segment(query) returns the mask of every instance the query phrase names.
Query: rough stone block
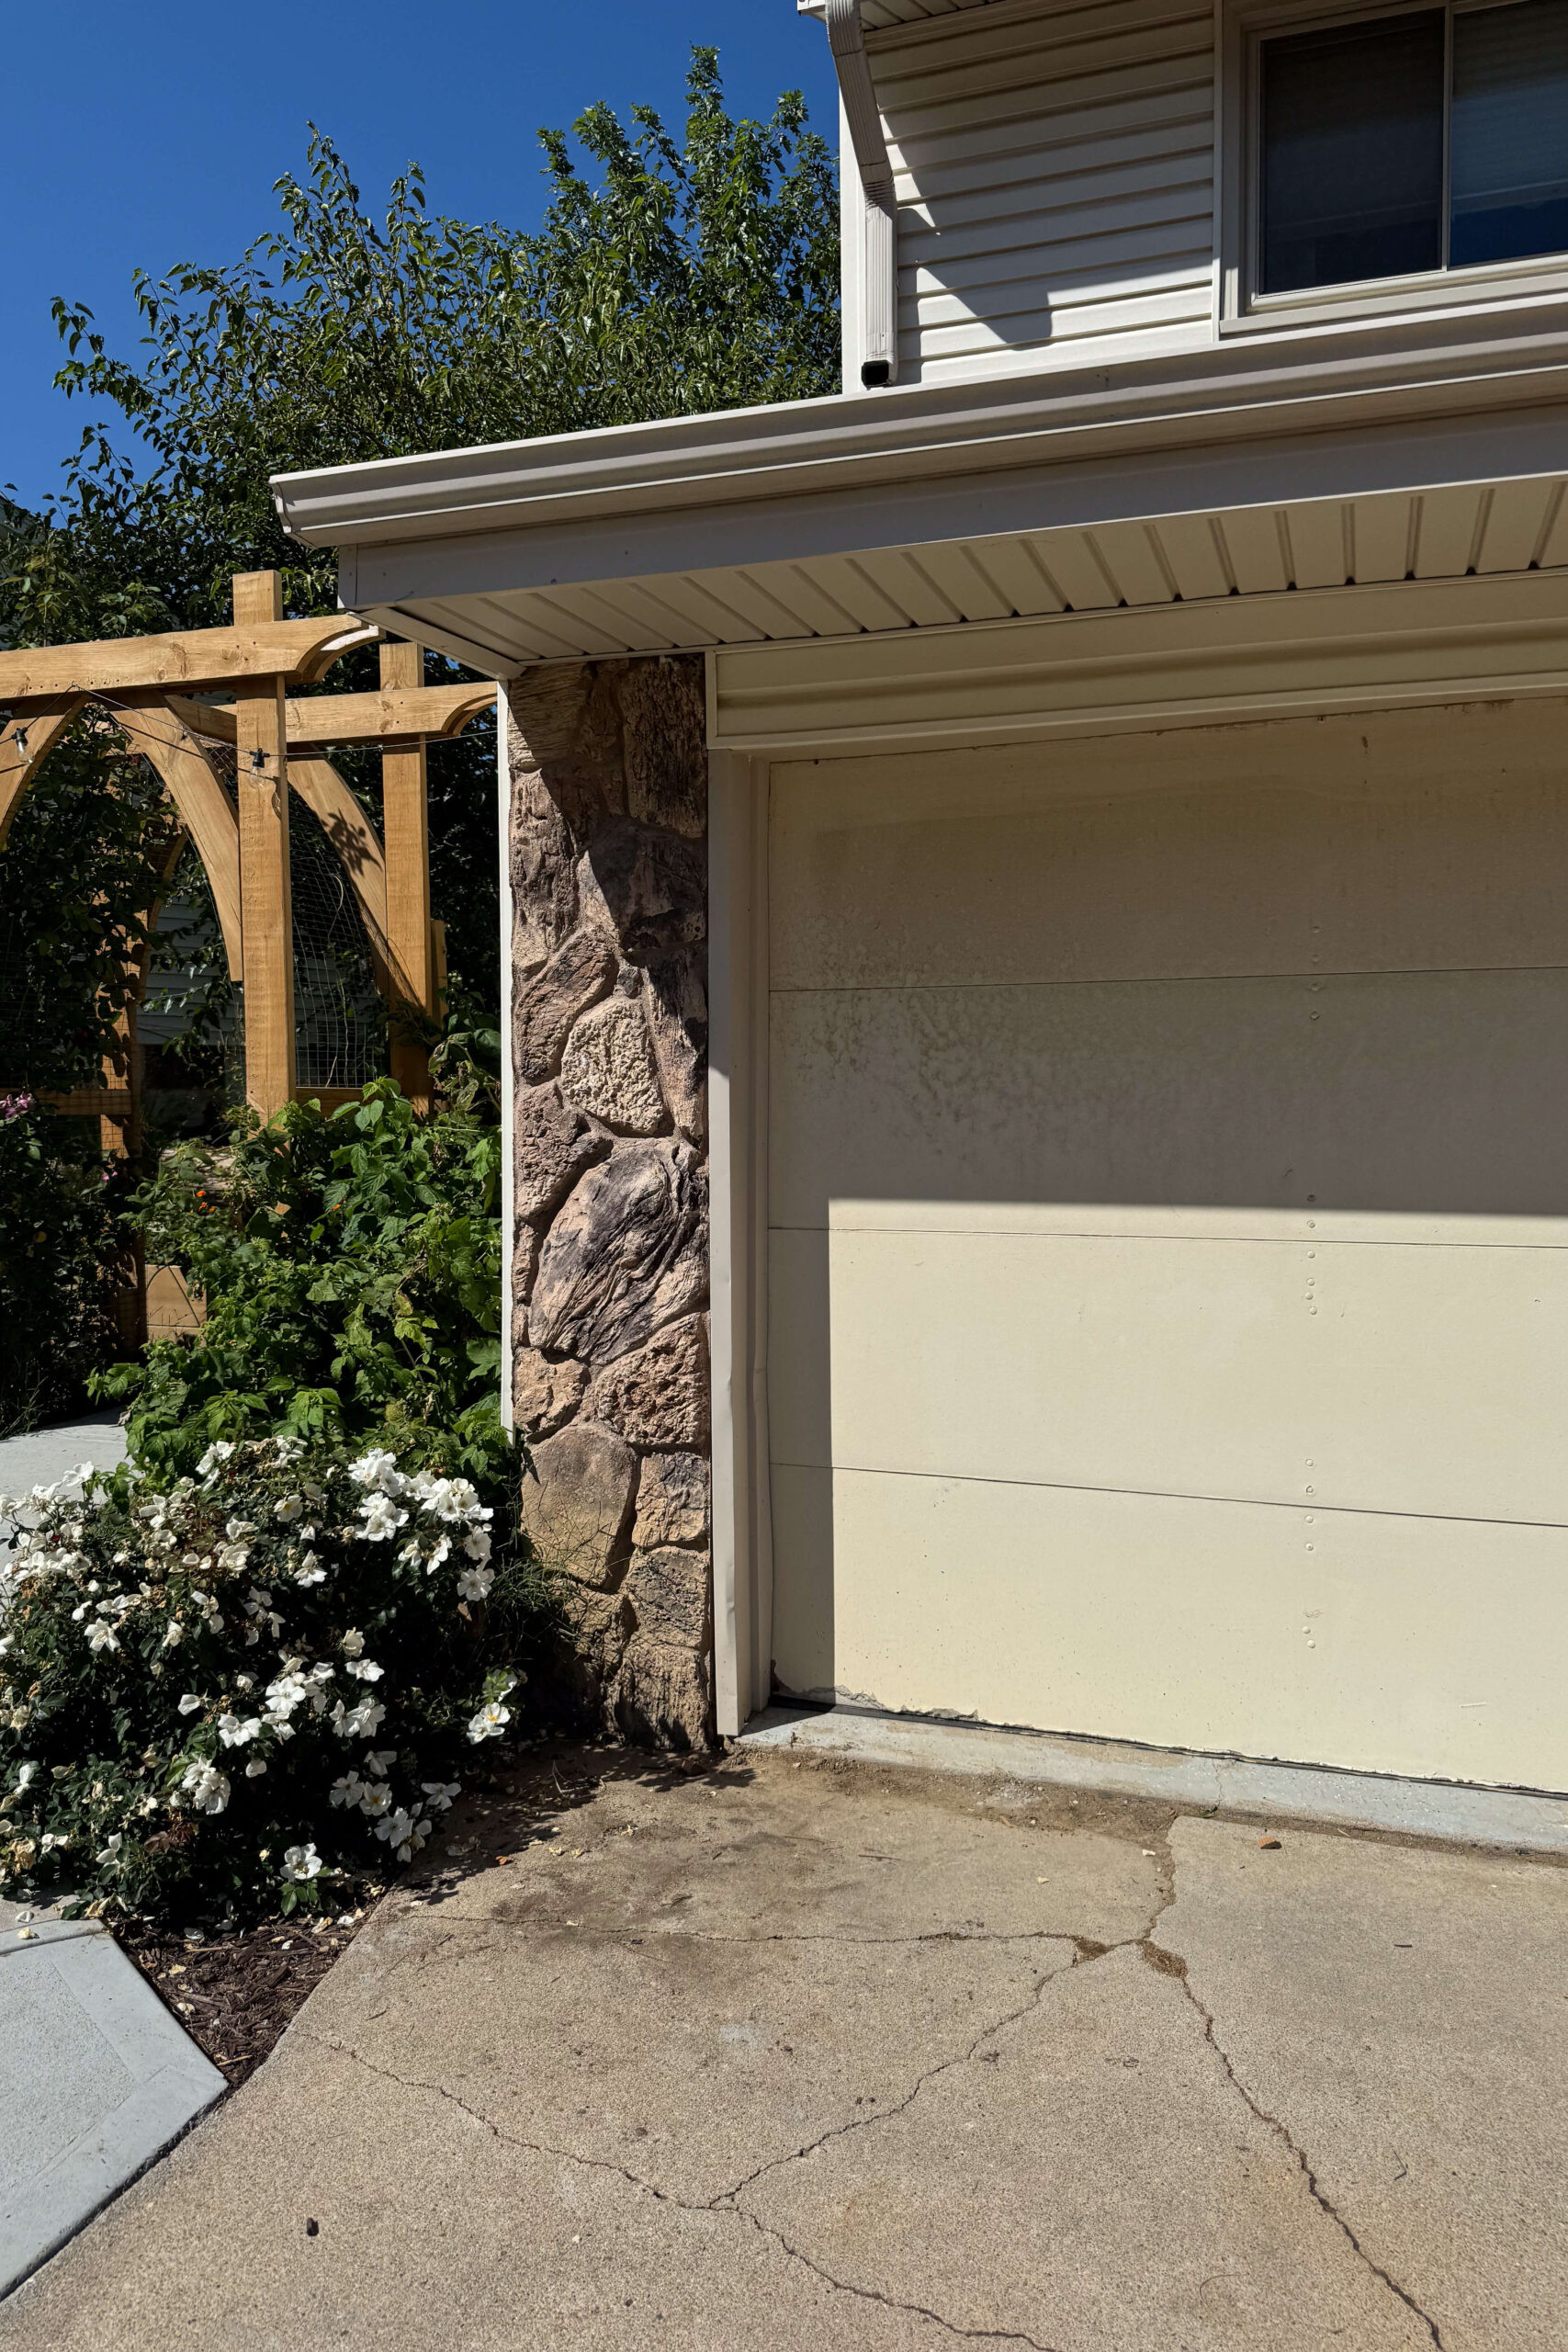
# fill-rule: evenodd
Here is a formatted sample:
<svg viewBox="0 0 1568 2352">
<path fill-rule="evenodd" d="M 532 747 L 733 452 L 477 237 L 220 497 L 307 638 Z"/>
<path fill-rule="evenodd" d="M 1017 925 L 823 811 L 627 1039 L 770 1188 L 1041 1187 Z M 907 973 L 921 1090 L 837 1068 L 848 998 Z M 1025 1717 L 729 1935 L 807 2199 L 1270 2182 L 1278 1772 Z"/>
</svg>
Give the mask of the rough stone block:
<svg viewBox="0 0 1568 2352">
<path fill-rule="evenodd" d="M 705 980 L 705 949 L 690 945 L 671 955 L 655 957 L 649 965 L 644 984 L 643 1003 L 663 1095 L 680 1132 L 699 1144 L 706 1143 L 708 1013 Z"/>
<path fill-rule="evenodd" d="M 628 1644 L 618 1673 L 614 1710 L 615 1721 L 625 1736 L 632 1740 L 681 1748 L 698 1748 L 712 1741 L 714 1718 L 711 1666 L 708 1655 L 657 1642 L 638 1634 Z"/>
<path fill-rule="evenodd" d="M 588 1377 L 586 1367 L 571 1360 L 553 1361 L 536 1350 L 521 1345 L 513 1355 L 513 1408 L 516 1423 L 533 1439 L 548 1436 L 571 1419 L 580 1406 Z"/>
<path fill-rule="evenodd" d="M 603 1367 L 594 1376 L 587 1408 L 591 1418 L 613 1429 L 639 1447 L 657 1449 L 705 1447 L 709 1442 L 711 1419 L 707 1317 L 698 1313 L 658 1332 L 651 1340 Z"/>
<path fill-rule="evenodd" d="M 519 1514 L 521 1526 L 547 1566 L 562 1571 L 581 1585 L 603 1590 L 619 1582 L 630 1556 L 629 1531 L 638 1464 L 630 1448 L 610 1430 L 579 1421 L 533 1448 L 531 1472 L 523 1480 Z"/>
<path fill-rule="evenodd" d="M 541 1085 L 557 1073 L 570 1031 L 583 1012 L 608 993 L 619 967 L 612 944 L 600 932 L 582 930 L 565 941 L 513 999 L 514 1060 L 518 1075 L 529 1085 Z"/>
<path fill-rule="evenodd" d="M 635 1553 L 622 1592 L 635 1617 L 637 1632 L 661 1643 L 697 1648 L 705 1645 L 710 1621 L 711 1562 L 707 1550 L 668 1547 Z"/>
<path fill-rule="evenodd" d="M 566 820 L 542 777 L 530 768 L 517 769 L 514 754 L 511 817 L 510 867 L 513 911 L 513 961 L 517 973 L 533 972 L 554 953 L 573 930 L 578 916 L 577 847 Z"/>
<path fill-rule="evenodd" d="M 578 866 L 578 884 L 584 918 L 615 939 L 624 954 L 644 964 L 706 937 L 706 857 L 702 844 L 622 820 L 607 824 L 594 837 Z"/>
<path fill-rule="evenodd" d="M 635 662 L 619 672 L 616 684 L 624 730 L 624 757 L 628 811 L 633 819 L 690 836 L 703 836 L 707 823 L 708 769 L 703 679 L 700 661 L 678 658 Z"/>
<path fill-rule="evenodd" d="M 618 992 L 582 1013 L 570 1035 L 562 1059 L 560 1082 L 563 1096 L 579 1109 L 623 1134 L 655 1135 L 670 1124 L 641 1004 Z"/>
<path fill-rule="evenodd" d="M 605 1140 L 592 1130 L 577 1109 L 563 1102 L 555 1085 L 518 1089 L 515 1096 L 513 1142 L 515 1213 L 523 1221 L 547 1216 L 562 1200 L 588 1167 L 605 1154 Z"/>
<path fill-rule="evenodd" d="M 689 1145 L 674 1141 L 617 1145 L 609 1159 L 587 1173 L 567 1201 L 543 1246 L 530 1305 L 530 1333 L 536 1346 L 592 1363 L 614 1358 L 641 1345 L 655 1330 L 703 1303 L 707 1286 L 707 1188 L 705 1173 Z"/>
<path fill-rule="evenodd" d="M 637 1498 L 637 1513 L 633 1532 L 634 1544 L 639 1548 L 705 1544 L 710 1530 L 710 1465 L 705 1456 L 695 1453 L 660 1453 L 650 1454 L 643 1463 Z"/>
</svg>

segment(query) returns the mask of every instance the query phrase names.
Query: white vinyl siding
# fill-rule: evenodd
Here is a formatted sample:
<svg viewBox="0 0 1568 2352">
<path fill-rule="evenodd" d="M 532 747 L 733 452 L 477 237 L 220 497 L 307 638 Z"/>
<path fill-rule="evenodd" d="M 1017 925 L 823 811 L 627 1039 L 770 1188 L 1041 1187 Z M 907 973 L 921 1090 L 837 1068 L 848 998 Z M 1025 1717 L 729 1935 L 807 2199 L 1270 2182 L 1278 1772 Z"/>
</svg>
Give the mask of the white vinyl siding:
<svg viewBox="0 0 1568 2352">
<path fill-rule="evenodd" d="M 1100 0 L 1066 8 L 1026 7 L 1004 1 L 877 36 L 869 46 L 897 186 L 900 380 L 938 380 L 1015 368 L 1021 355 L 1038 365 L 1085 363 L 1110 342 L 1120 357 L 1207 339 L 1212 322 L 1214 244 L 1213 15 L 1178 0 Z"/>
</svg>

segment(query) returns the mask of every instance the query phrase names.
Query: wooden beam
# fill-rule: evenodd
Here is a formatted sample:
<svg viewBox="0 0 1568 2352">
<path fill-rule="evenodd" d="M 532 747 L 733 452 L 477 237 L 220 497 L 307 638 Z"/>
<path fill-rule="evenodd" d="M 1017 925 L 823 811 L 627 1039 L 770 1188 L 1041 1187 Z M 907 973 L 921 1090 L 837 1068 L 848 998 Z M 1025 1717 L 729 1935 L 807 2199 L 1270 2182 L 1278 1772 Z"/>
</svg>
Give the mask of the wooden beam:
<svg viewBox="0 0 1568 2352">
<path fill-rule="evenodd" d="M 473 719 L 494 705 L 494 684 L 479 684 L 289 699 L 286 706 L 289 752 L 315 747 L 457 735 Z M 171 695 L 166 703 L 194 733 L 230 742 L 234 741 L 234 718 L 227 706 L 197 703 Z"/>
<path fill-rule="evenodd" d="M 238 823 L 244 995 L 246 1098 L 265 1121 L 294 1099 L 296 1077 L 292 940 L 283 676 L 274 673 L 242 690 L 236 697 Z M 268 627 L 281 627 L 281 582 L 276 572 L 235 575 L 232 585 L 236 636 L 265 641 Z"/>
<path fill-rule="evenodd" d="M 185 826 L 196 842 L 208 876 L 225 945 L 230 978 L 238 984 L 243 977 L 239 824 L 218 776 L 197 741 L 171 709 L 150 704 L 138 711 L 128 740 L 157 770 Z"/>
<path fill-rule="evenodd" d="M 9 707 L 13 718 L 28 716 L 62 695 L 135 694 L 136 690 L 217 687 L 272 678 L 296 684 L 316 683 L 344 653 L 377 640 L 378 629 L 346 614 L 285 622 L 280 607 L 272 616 L 236 626 L 0 653 L 0 707 Z"/>
<path fill-rule="evenodd" d="M 404 977 L 404 998 L 430 1019 L 435 1011 L 430 902 L 426 755 L 423 741 L 411 749 L 385 750 L 382 756 L 383 802 L 388 944 L 392 969 Z M 419 1037 L 400 1033 L 394 1019 L 389 1053 L 391 1074 L 416 1109 L 428 1112 L 431 1100 L 428 1046 Z M 382 641 L 379 650 L 381 700 L 390 702 L 421 689 L 423 650 L 415 644 Z"/>
<path fill-rule="evenodd" d="M 0 731 L 0 849 L 4 848 L 18 802 L 43 761 L 82 707 L 85 698 L 76 694 L 54 696 L 29 714 L 15 716 Z"/>
<path fill-rule="evenodd" d="M 456 736 L 476 717 L 494 706 L 494 684 L 425 687 L 417 684 L 406 689 L 291 699 L 287 707 L 289 747 L 310 744 L 341 745 L 354 742 L 399 740 L 412 742 L 427 736 Z M 381 651 L 408 650 L 417 656 L 419 648 L 383 647 Z"/>
</svg>

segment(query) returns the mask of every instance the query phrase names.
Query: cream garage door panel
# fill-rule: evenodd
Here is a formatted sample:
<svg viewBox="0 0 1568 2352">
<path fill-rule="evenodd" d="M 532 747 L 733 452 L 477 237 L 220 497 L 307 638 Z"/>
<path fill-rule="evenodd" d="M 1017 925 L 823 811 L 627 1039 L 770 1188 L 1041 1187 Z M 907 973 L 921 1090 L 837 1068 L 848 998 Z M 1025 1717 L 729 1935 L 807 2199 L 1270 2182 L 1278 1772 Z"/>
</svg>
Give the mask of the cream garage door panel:
<svg viewBox="0 0 1568 2352">
<path fill-rule="evenodd" d="M 1568 929 L 1561 711 L 1538 707 L 1244 728 L 1197 735 L 775 767 L 771 820 L 770 1356 L 776 1663 L 785 1687 L 1064 1730 L 1355 1766 L 1564 1786 L 1568 1759 L 1555 1727 L 1568 1646 Z"/>
<path fill-rule="evenodd" d="M 1562 1691 L 1568 1536 L 1562 1530 L 1463 1522 L 784 1466 L 773 1474 L 778 1558 L 811 1562 L 807 1577 L 781 1584 L 774 1627 L 780 1675 L 795 1689 L 845 1691 L 868 1703 L 1022 1724 L 1092 1730 L 1102 1736 L 1371 1770 L 1562 1790 L 1568 1778 Z"/>
<path fill-rule="evenodd" d="M 1547 703 L 1404 713 L 957 752 L 784 764 L 773 769 L 773 985 L 784 989 L 1469 967 L 1525 967 L 1564 961 L 1564 906 L 1568 897 L 1568 708 Z"/>
<path fill-rule="evenodd" d="M 1568 1449 L 1562 1442 L 1568 1374 L 1568 1250 L 894 1231 L 774 1235 L 770 1391 L 780 1399 L 772 1444 L 776 1460 L 863 1471 L 1080 1487 L 1489 1520 L 1568 1521 Z"/>
<path fill-rule="evenodd" d="M 773 1001 L 770 1221 L 778 1226 L 826 1226 L 830 1204 L 900 1196 L 919 1203 L 1019 1203 L 1553 1217 L 1568 1208 L 1568 968 L 1104 983 L 778 991 Z"/>
</svg>

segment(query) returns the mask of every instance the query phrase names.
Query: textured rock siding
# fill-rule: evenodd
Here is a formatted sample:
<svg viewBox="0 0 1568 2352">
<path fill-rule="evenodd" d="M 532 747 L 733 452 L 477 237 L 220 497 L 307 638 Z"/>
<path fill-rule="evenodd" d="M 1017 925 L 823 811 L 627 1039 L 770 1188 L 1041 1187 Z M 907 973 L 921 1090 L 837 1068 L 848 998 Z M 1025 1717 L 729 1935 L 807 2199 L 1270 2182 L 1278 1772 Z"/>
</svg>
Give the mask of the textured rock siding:
<svg viewBox="0 0 1568 2352">
<path fill-rule="evenodd" d="M 513 1400 L 535 1462 L 523 1496 L 523 1517 L 542 1555 L 564 1572 L 572 1678 L 589 1707 L 630 1737 L 695 1747 L 711 1737 L 713 1724 L 706 1126 L 706 762 L 701 662 L 666 659 L 577 666 L 518 680 L 509 691 L 517 1242 L 512 1316 Z"/>
</svg>

